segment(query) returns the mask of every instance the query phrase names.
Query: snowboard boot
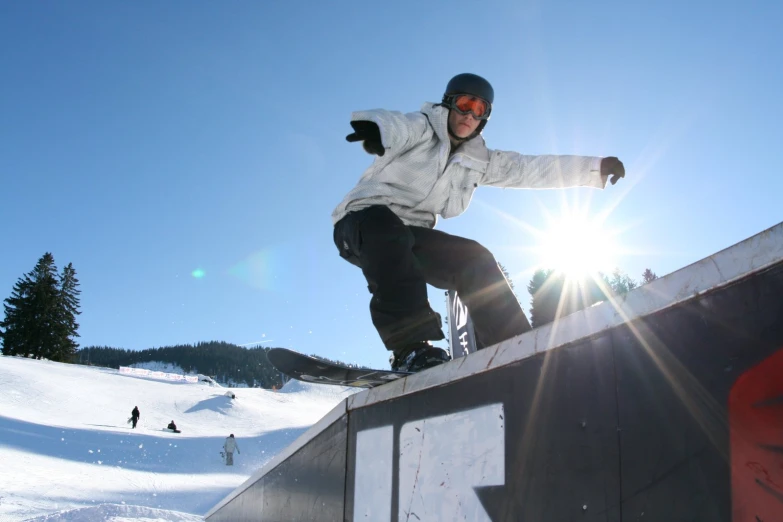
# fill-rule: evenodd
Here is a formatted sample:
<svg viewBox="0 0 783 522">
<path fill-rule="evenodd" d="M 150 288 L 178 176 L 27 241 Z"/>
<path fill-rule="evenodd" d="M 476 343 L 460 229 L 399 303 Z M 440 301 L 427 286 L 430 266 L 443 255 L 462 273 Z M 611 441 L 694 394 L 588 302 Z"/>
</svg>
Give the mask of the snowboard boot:
<svg viewBox="0 0 783 522">
<path fill-rule="evenodd" d="M 433 345 L 426 341 L 422 341 L 407 346 L 399 351 L 394 353 L 391 359 L 391 367 L 393 371 L 409 372 L 414 373 L 449 361 L 450 357 L 446 351 Z"/>
</svg>

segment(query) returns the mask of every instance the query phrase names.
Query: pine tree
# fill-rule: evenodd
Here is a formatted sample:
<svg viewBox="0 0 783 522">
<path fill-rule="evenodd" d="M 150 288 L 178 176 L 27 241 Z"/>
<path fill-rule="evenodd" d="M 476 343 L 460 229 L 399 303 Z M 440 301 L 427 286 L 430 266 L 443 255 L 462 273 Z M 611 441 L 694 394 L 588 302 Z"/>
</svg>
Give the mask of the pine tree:
<svg viewBox="0 0 783 522">
<path fill-rule="evenodd" d="M 516 293 L 515 290 L 515 286 L 513 281 L 508 271 L 505 267 L 505 266 L 498 262 L 498 266 L 506 279 L 512 292 L 517 299 L 518 303 L 519 302 L 519 298 Z"/>
<path fill-rule="evenodd" d="M 589 275 L 577 277 L 569 277 L 564 272 L 549 270 L 536 270 L 528 286 L 528 290 L 531 295 L 531 325 L 535 328 L 554 321 L 606 299 L 605 292 L 593 276 Z"/>
<path fill-rule="evenodd" d="M 658 278 L 656 274 L 651 271 L 652 270 L 648 268 L 643 272 L 642 276 L 643 280 L 643 284 L 647 284 Z"/>
<path fill-rule="evenodd" d="M 49 356 L 54 361 L 69 362 L 79 347 L 74 338 L 79 337 L 78 330 L 79 325 L 76 321 L 76 315 L 80 315 L 79 306 L 79 282 L 76 276 L 76 272 L 70 262 L 64 269 L 60 281 L 60 286 L 57 329 L 57 342 Z"/>
<path fill-rule="evenodd" d="M 49 356 L 51 350 L 57 343 L 56 330 L 58 321 L 60 298 L 58 274 L 53 255 L 47 252 L 42 257 L 37 264 L 32 273 L 33 286 L 30 313 L 35 325 L 31 330 L 31 355 L 38 359 Z"/>
<path fill-rule="evenodd" d="M 562 284 L 559 285 L 554 276 L 553 278 L 554 270 L 544 270 L 540 269 L 535 271 L 527 287 L 531 297 L 531 304 L 530 315 L 532 328 L 535 328 L 547 323 L 553 321 L 556 314 L 557 306 L 562 288 Z"/>
<path fill-rule="evenodd" d="M 607 278 L 606 281 L 616 295 L 621 296 L 626 294 L 637 287 L 638 283 L 625 273 L 615 268 L 611 278 Z"/>
<path fill-rule="evenodd" d="M 39 359 L 50 355 L 50 350 L 58 344 L 56 334 L 59 314 L 60 300 L 59 278 L 52 254 L 47 252 L 41 257 L 33 270 L 17 282 L 11 297 L 5 300 L 5 319 L 0 324 L 5 330 L 2 335 L 4 343 L 3 354 L 31 356 Z"/>
<path fill-rule="evenodd" d="M 505 268 L 506 267 L 499 262 L 498 261 L 498 265 L 501 271 L 504 275 L 508 283 L 512 290 L 513 292 L 514 288 L 514 284 L 507 269 Z"/>
<path fill-rule="evenodd" d="M 4 309 L 5 315 L 3 321 L 0 321 L 0 338 L 3 342 L 2 355 L 13 355 L 29 353 L 28 347 L 30 343 L 31 329 L 32 325 L 25 313 L 26 304 L 30 298 L 33 284 L 28 274 L 17 280 L 10 297 L 4 300 Z"/>
</svg>

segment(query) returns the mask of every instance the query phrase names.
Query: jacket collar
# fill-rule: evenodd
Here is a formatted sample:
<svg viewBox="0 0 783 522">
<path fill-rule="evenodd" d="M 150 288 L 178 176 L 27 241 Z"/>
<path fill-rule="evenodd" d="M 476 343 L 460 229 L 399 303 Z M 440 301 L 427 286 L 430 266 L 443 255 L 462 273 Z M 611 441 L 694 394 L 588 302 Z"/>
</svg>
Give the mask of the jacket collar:
<svg viewBox="0 0 783 522">
<path fill-rule="evenodd" d="M 445 107 L 431 102 L 427 102 L 422 106 L 421 110 L 427 117 L 438 138 L 442 141 L 450 144 L 450 139 L 448 133 L 448 118 L 449 110 Z"/>
</svg>

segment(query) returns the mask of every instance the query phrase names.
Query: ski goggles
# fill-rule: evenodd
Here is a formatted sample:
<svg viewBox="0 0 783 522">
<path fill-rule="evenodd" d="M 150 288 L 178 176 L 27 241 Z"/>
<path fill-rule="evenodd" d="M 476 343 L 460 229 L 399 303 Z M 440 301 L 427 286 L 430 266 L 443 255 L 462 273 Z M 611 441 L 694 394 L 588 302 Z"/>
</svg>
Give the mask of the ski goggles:
<svg viewBox="0 0 783 522">
<path fill-rule="evenodd" d="M 451 109 L 455 110 L 462 115 L 466 115 L 470 113 L 478 120 L 487 120 L 491 112 L 491 104 L 480 98 L 470 95 L 464 94 L 450 95 L 446 101 L 446 105 Z"/>
</svg>

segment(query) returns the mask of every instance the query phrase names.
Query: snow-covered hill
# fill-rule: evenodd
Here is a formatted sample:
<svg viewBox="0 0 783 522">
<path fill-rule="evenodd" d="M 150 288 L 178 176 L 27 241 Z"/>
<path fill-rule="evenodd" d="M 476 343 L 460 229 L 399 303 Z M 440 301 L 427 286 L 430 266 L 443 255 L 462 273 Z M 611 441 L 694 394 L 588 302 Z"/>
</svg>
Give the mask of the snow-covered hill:
<svg viewBox="0 0 783 522">
<path fill-rule="evenodd" d="M 202 384 L 170 383 L 120 375 L 116 370 L 0 356 L 0 521 L 34 520 L 52 522 L 146 520 L 200 521 L 204 513 L 353 391 L 290 381 L 281 391 L 217 388 Z M 225 466 L 219 453 L 224 440 L 232 432 L 241 448 L 233 467 Z M 134 405 L 142 411 L 139 426 L 134 431 L 127 422 Z M 183 433 L 175 434 L 163 429 L 173 419 Z M 236 399 L 225 396 L 227 390 L 235 391 Z"/>
</svg>

